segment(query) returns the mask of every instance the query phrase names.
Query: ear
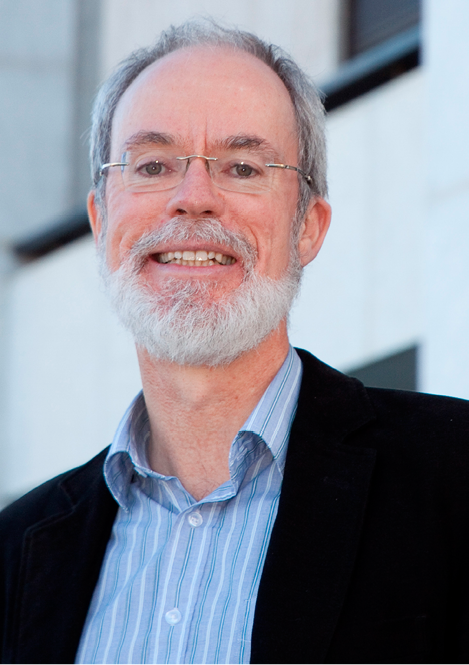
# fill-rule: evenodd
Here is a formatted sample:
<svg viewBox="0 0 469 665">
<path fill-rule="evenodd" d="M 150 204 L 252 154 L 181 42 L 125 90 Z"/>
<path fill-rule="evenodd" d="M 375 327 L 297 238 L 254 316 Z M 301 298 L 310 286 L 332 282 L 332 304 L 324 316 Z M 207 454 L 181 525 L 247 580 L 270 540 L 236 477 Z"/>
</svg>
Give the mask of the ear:
<svg viewBox="0 0 469 665">
<path fill-rule="evenodd" d="M 312 261 L 318 254 L 330 225 L 331 217 L 331 207 L 328 202 L 320 197 L 314 197 L 311 201 L 301 227 L 299 237 L 299 244 L 298 244 L 300 260 L 303 267 Z"/>
<path fill-rule="evenodd" d="M 88 215 L 91 227 L 95 242 L 97 245 L 102 229 L 102 219 L 100 211 L 98 206 L 96 202 L 95 191 L 91 190 L 88 195 L 87 200 L 87 207 Z"/>
</svg>

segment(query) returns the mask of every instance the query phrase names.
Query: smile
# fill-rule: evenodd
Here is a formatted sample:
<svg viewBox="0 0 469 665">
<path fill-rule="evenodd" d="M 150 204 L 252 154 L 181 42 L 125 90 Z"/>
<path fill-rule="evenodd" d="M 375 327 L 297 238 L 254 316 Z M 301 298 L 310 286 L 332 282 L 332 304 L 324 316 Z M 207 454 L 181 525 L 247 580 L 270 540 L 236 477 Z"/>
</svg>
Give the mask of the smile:
<svg viewBox="0 0 469 665">
<path fill-rule="evenodd" d="M 154 255 L 158 263 L 166 264 L 170 263 L 174 264 L 199 267 L 205 266 L 222 265 L 230 265 L 235 263 L 236 259 L 232 256 L 226 255 L 212 251 L 200 250 L 195 251 L 189 250 L 177 250 Z"/>
</svg>

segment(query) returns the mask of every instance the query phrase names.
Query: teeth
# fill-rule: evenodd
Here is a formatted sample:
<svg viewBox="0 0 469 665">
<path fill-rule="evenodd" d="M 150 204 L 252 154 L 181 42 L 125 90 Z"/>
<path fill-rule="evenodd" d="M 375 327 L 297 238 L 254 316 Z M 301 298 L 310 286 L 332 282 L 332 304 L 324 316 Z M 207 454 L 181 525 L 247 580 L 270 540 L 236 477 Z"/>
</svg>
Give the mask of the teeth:
<svg viewBox="0 0 469 665">
<path fill-rule="evenodd" d="M 190 250 L 178 251 L 180 250 L 162 253 L 156 256 L 159 263 L 174 263 L 179 265 L 200 266 L 223 265 L 233 265 L 237 260 L 233 257 L 212 251 L 200 250 L 194 251 Z"/>
</svg>

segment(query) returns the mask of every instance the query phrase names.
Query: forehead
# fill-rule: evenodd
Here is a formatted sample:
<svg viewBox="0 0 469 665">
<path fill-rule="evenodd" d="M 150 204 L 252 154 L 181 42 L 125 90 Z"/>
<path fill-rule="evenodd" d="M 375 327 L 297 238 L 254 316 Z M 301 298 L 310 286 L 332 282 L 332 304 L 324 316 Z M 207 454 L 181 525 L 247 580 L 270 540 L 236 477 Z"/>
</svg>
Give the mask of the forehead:
<svg viewBox="0 0 469 665">
<path fill-rule="evenodd" d="M 210 144 L 218 142 L 229 136 L 243 135 L 256 136 L 270 143 L 284 161 L 296 159 L 297 150 L 296 122 L 293 106 L 287 89 L 278 76 L 260 60 L 244 52 L 223 47 L 204 46 L 179 50 L 166 56 L 143 71 L 126 91 L 119 102 L 114 116 L 112 135 L 112 149 L 114 156 L 131 136 L 140 131 L 151 131 L 171 134 L 177 137 L 193 151 L 201 151 L 210 148 Z"/>
</svg>

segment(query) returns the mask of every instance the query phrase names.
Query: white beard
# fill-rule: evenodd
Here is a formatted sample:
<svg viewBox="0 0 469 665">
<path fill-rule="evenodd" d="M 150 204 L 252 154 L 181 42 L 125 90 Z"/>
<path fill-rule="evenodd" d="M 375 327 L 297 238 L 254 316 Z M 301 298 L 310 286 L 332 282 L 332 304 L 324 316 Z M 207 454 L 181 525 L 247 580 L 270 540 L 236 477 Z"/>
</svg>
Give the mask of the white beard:
<svg viewBox="0 0 469 665">
<path fill-rule="evenodd" d="M 278 280 L 258 275 L 254 270 L 256 252 L 242 234 L 227 231 L 217 219 L 199 220 L 195 223 L 175 217 L 159 231 L 147 233 L 136 242 L 128 258 L 117 271 L 110 273 L 105 260 L 104 238 L 99 251 L 100 271 L 108 296 L 121 322 L 132 334 L 136 343 L 145 348 L 153 358 L 174 362 L 182 365 L 213 366 L 231 363 L 242 354 L 255 348 L 287 317 L 300 286 L 302 270 L 297 253 L 291 252 L 290 263 L 284 275 Z M 141 271 L 156 247 L 169 239 L 176 249 L 179 243 L 189 240 L 211 243 L 218 242 L 233 249 L 242 260 L 245 272 L 243 281 L 237 289 L 214 300 L 211 296 L 215 293 L 213 280 L 165 278 L 156 291 L 142 280 Z"/>
</svg>

